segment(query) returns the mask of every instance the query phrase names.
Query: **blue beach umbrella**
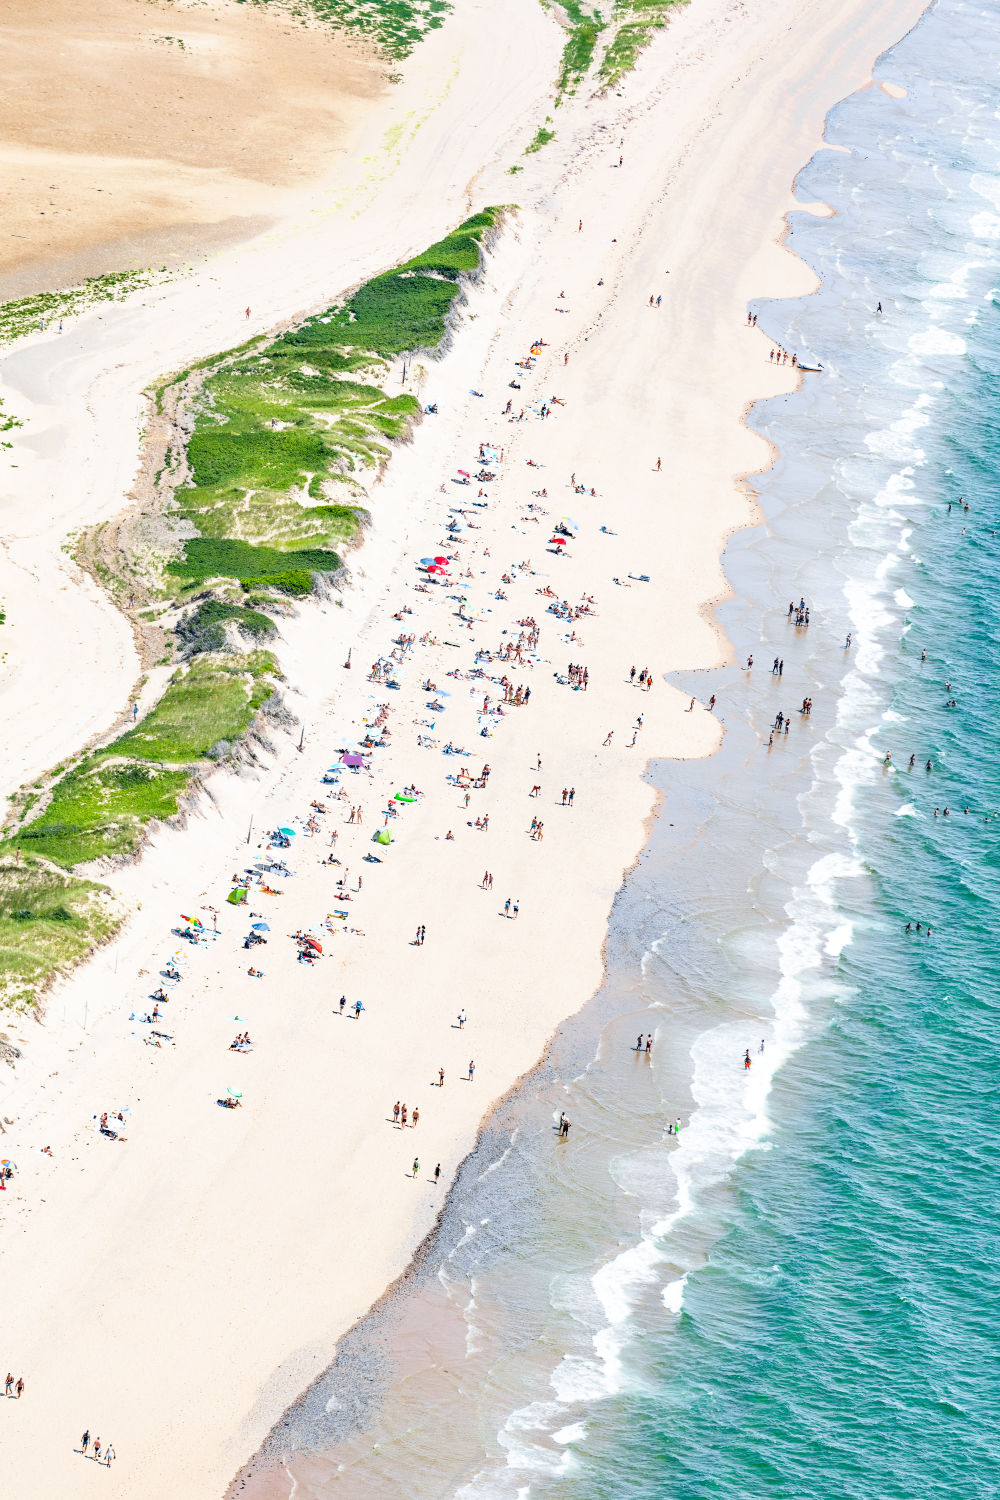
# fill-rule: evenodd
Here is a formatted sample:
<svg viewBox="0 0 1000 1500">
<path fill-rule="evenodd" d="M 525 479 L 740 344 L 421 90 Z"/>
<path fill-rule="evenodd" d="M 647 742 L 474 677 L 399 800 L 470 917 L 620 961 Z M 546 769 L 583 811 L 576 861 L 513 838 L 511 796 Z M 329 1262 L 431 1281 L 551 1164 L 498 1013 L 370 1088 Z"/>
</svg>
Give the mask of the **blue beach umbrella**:
<svg viewBox="0 0 1000 1500">
<path fill-rule="evenodd" d="M 270 931 L 270 924 L 264 921 L 260 921 L 252 924 L 252 930 L 259 931 Z"/>
<path fill-rule="evenodd" d="M 282 835 L 286 837 L 296 837 L 296 831 L 290 828 L 282 827 L 277 831 Z"/>
</svg>

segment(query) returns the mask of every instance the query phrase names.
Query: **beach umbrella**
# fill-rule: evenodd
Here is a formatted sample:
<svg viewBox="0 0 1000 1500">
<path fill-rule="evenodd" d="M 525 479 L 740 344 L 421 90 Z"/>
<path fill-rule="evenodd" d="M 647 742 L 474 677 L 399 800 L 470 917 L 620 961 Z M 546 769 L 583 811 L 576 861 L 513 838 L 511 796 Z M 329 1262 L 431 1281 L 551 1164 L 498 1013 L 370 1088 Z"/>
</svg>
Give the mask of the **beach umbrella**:
<svg viewBox="0 0 1000 1500">
<path fill-rule="evenodd" d="M 181 919 L 195 926 L 201 927 L 204 924 L 196 917 L 192 917 L 181 913 Z"/>
<path fill-rule="evenodd" d="M 344 764 L 349 767 L 358 768 L 364 765 L 364 760 L 363 756 L 355 752 L 344 753 L 342 759 Z"/>
<path fill-rule="evenodd" d="M 323 953 L 322 945 L 318 940 L 312 937 L 308 937 L 303 940 L 303 947 L 311 947 L 320 953 Z"/>
<path fill-rule="evenodd" d="M 563 537 L 553 537 L 550 542 L 554 545 L 562 547 L 567 545 L 567 540 Z"/>
<path fill-rule="evenodd" d="M 234 1091 L 231 1087 L 227 1086 L 227 1092 L 230 1096 L 238 1099 L 242 1097 L 242 1091 Z"/>
<path fill-rule="evenodd" d="M 437 556 L 432 560 L 437 566 L 447 567 L 450 560 L 444 556 Z"/>
<path fill-rule="evenodd" d="M 580 530 L 578 525 L 573 519 L 566 517 L 562 517 L 558 523 L 558 526 L 562 528 L 575 531 Z"/>
<path fill-rule="evenodd" d="M 265 921 L 259 921 L 252 924 L 252 930 L 259 931 L 270 931 L 270 924 Z"/>
<path fill-rule="evenodd" d="M 470 472 L 459 469 L 456 471 L 461 475 L 466 478 L 471 478 Z"/>
<path fill-rule="evenodd" d="M 286 827 L 281 827 L 278 831 L 280 834 L 286 837 L 296 837 L 296 830 Z"/>
<path fill-rule="evenodd" d="M 427 569 L 428 574 L 438 576 L 446 576 L 447 570 L 445 567 L 433 566 Z"/>
<path fill-rule="evenodd" d="M 428 566 L 433 563 L 434 559 L 431 557 L 428 557 L 420 559 L 420 566 Z"/>
</svg>

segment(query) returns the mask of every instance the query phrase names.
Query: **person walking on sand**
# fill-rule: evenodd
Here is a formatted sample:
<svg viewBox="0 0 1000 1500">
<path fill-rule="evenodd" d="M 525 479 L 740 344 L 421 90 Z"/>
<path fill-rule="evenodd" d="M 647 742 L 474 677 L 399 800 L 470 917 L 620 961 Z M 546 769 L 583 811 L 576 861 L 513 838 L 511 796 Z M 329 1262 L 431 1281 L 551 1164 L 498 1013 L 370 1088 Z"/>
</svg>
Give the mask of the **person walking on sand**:
<svg viewBox="0 0 1000 1500">
<path fill-rule="evenodd" d="M 251 315 L 251 310 L 248 305 L 245 310 L 245 316 L 248 321 Z"/>
<path fill-rule="evenodd" d="M 414 1179 L 418 1176 L 420 1167 L 419 1158 L 415 1156 L 413 1163 L 411 1174 Z"/>
<path fill-rule="evenodd" d="M 25 1387 L 23 1377 L 19 1377 L 15 1387 L 16 1397 L 19 1401 Z"/>
<path fill-rule="evenodd" d="M 716 701 L 716 695 L 712 694 L 710 698 L 708 706 L 710 712 L 714 712 Z"/>
<path fill-rule="evenodd" d="M 398 1099 L 393 1108 L 393 1118 L 394 1124 L 398 1124 L 400 1113 L 400 1101 Z"/>
<path fill-rule="evenodd" d="M 474 1060 L 470 1060 L 468 1068 L 468 1078 L 470 1082 L 474 1080 L 475 1064 Z"/>
<path fill-rule="evenodd" d="M 660 472 L 662 467 L 662 461 L 659 456 L 656 461 L 656 472 Z"/>
<path fill-rule="evenodd" d="M 346 1004 L 346 995 L 341 995 L 339 1002 L 339 1011 L 341 1016 L 343 1016 Z"/>
<path fill-rule="evenodd" d="M 443 1067 L 439 1067 L 439 1088 L 443 1088 L 444 1084 L 445 1075 L 445 1071 Z"/>
<path fill-rule="evenodd" d="M 105 1451 L 105 1465 L 110 1468 L 112 1462 L 115 1457 L 115 1452 L 112 1444 L 110 1442 Z"/>
<path fill-rule="evenodd" d="M 5 1397 L 10 1397 L 12 1388 L 14 1383 L 14 1377 L 9 1371 L 5 1380 Z"/>
<path fill-rule="evenodd" d="M 355 1003 L 354 1007 L 355 1017 L 356 1019 L 360 1019 L 360 1015 L 364 1008 L 362 1001 L 359 998 Z"/>
<path fill-rule="evenodd" d="M 90 1441 L 89 1429 L 86 1429 L 81 1439 L 81 1452 L 86 1456 Z"/>
<path fill-rule="evenodd" d="M 508 920 L 510 917 L 511 898 L 507 898 L 504 909 L 505 916 Z"/>
<path fill-rule="evenodd" d="M 460 1030 L 465 1028 L 464 1027 L 467 1017 L 464 1007 L 459 1013 L 457 1019 Z"/>
<path fill-rule="evenodd" d="M 434 1176 L 435 1186 L 439 1183 L 441 1174 L 441 1166 L 439 1162 L 435 1167 Z"/>
<path fill-rule="evenodd" d="M 415 1106 L 412 1113 L 411 1128 L 416 1128 L 419 1120 L 419 1107 Z"/>
<path fill-rule="evenodd" d="M 99 1437 L 94 1439 L 93 1446 L 93 1456 L 99 1463 L 101 1454 L 101 1441 Z"/>
<path fill-rule="evenodd" d="M 609 731 L 603 743 L 605 747 L 610 745 L 612 743 L 613 735 L 613 731 Z"/>
<path fill-rule="evenodd" d="M 404 1101 L 401 1110 L 401 1126 L 405 1129 L 407 1125 L 408 1115 L 408 1108 Z"/>
</svg>

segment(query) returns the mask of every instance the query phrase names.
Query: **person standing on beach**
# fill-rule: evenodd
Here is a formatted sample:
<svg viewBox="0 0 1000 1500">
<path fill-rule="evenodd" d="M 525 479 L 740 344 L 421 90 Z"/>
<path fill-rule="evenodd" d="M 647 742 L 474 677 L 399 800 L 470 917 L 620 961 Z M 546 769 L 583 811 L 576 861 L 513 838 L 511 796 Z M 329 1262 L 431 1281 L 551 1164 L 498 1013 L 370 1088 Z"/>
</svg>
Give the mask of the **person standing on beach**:
<svg viewBox="0 0 1000 1500">
<path fill-rule="evenodd" d="M 660 472 L 662 467 L 662 461 L 659 456 L 656 461 L 656 472 Z"/>
<path fill-rule="evenodd" d="M 89 1429 L 86 1429 L 81 1439 L 81 1452 L 86 1456 L 90 1441 Z"/>
<path fill-rule="evenodd" d="M 441 1174 L 441 1166 L 439 1162 L 435 1168 L 434 1175 L 435 1187 L 439 1182 Z"/>
<path fill-rule="evenodd" d="M 419 1120 L 419 1107 L 415 1106 L 413 1110 L 411 1124 L 411 1128 L 416 1128 Z"/>
<path fill-rule="evenodd" d="M 418 1176 L 420 1167 L 419 1158 L 415 1156 L 413 1163 L 411 1174 L 414 1179 Z"/>
<path fill-rule="evenodd" d="M 474 1060 L 470 1060 L 468 1071 L 468 1078 L 470 1082 L 474 1080 L 475 1064 Z"/>
<path fill-rule="evenodd" d="M 251 310 L 248 305 L 245 310 L 245 316 L 248 321 L 251 315 Z"/>
<path fill-rule="evenodd" d="M 653 1041 L 651 1034 L 648 1034 L 646 1039 L 645 1052 L 648 1056 L 651 1052 Z"/>
<path fill-rule="evenodd" d="M 439 1067 L 439 1082 L 438 1086 L 442 1089 L 444 1085 L 445 1071 L 443 1067 Z"/>
<path fill-rule="evenodd" d="M 642 1051 L 643 1041 L 643 1034 L 640 1032 L 637 1038 L 636 1051 L 638 1053 Z"/>
<path fill-rule="evenodd" d="M 467 1018 L 464 1008 L 459 1013 L 457 1019 L 460 1030 L 463 1029 Z"/>
<path fill-rule="evenodd" d="M 398 1099 L 393 1108 L 393 1118 L 394 1124 L 398 1124 L 400 1113 L 400 1103 Z"/>
<path fill-rule="evenodd" d="M 19 1401 L 25 1387 L 23 1377 L 19 1377 L 15 1387 L 16 1397 Z"/>
</svg>

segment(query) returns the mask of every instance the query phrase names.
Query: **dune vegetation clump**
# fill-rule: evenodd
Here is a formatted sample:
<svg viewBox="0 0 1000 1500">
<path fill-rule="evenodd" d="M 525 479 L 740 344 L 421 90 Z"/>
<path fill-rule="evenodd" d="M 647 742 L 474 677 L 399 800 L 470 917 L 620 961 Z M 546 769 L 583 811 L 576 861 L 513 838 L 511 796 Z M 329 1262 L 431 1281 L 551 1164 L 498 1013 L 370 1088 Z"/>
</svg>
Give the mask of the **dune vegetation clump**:
<svg viewBox="0 0 1000 1500">
<path fill-rule="evenodd" d="M 219 361 L 202 381 L 186 450 L 189 483 L 176 491 L 176 512 L 196 532 L 166 569 L 181 598 L 215 580 L 235 580 L 246 591 L 299 595 L 310 593 L 317 575 L 336 573 L 341 565 L 338 549 L 355 539 L 363 520 L 368 481 L 389 458 L 392 444 L 406 437 L 420 405 L 406 390 L 391 395 L 383 388 L 392 360 L 440 346 L 463 279 L 480 268 L 483 236 L 497 222 L 498 210 L 487 209 L 408 262 L 365 283 L 342 303 L 317 314 L 272 341 L 251 345 Z"/>
</svg>

